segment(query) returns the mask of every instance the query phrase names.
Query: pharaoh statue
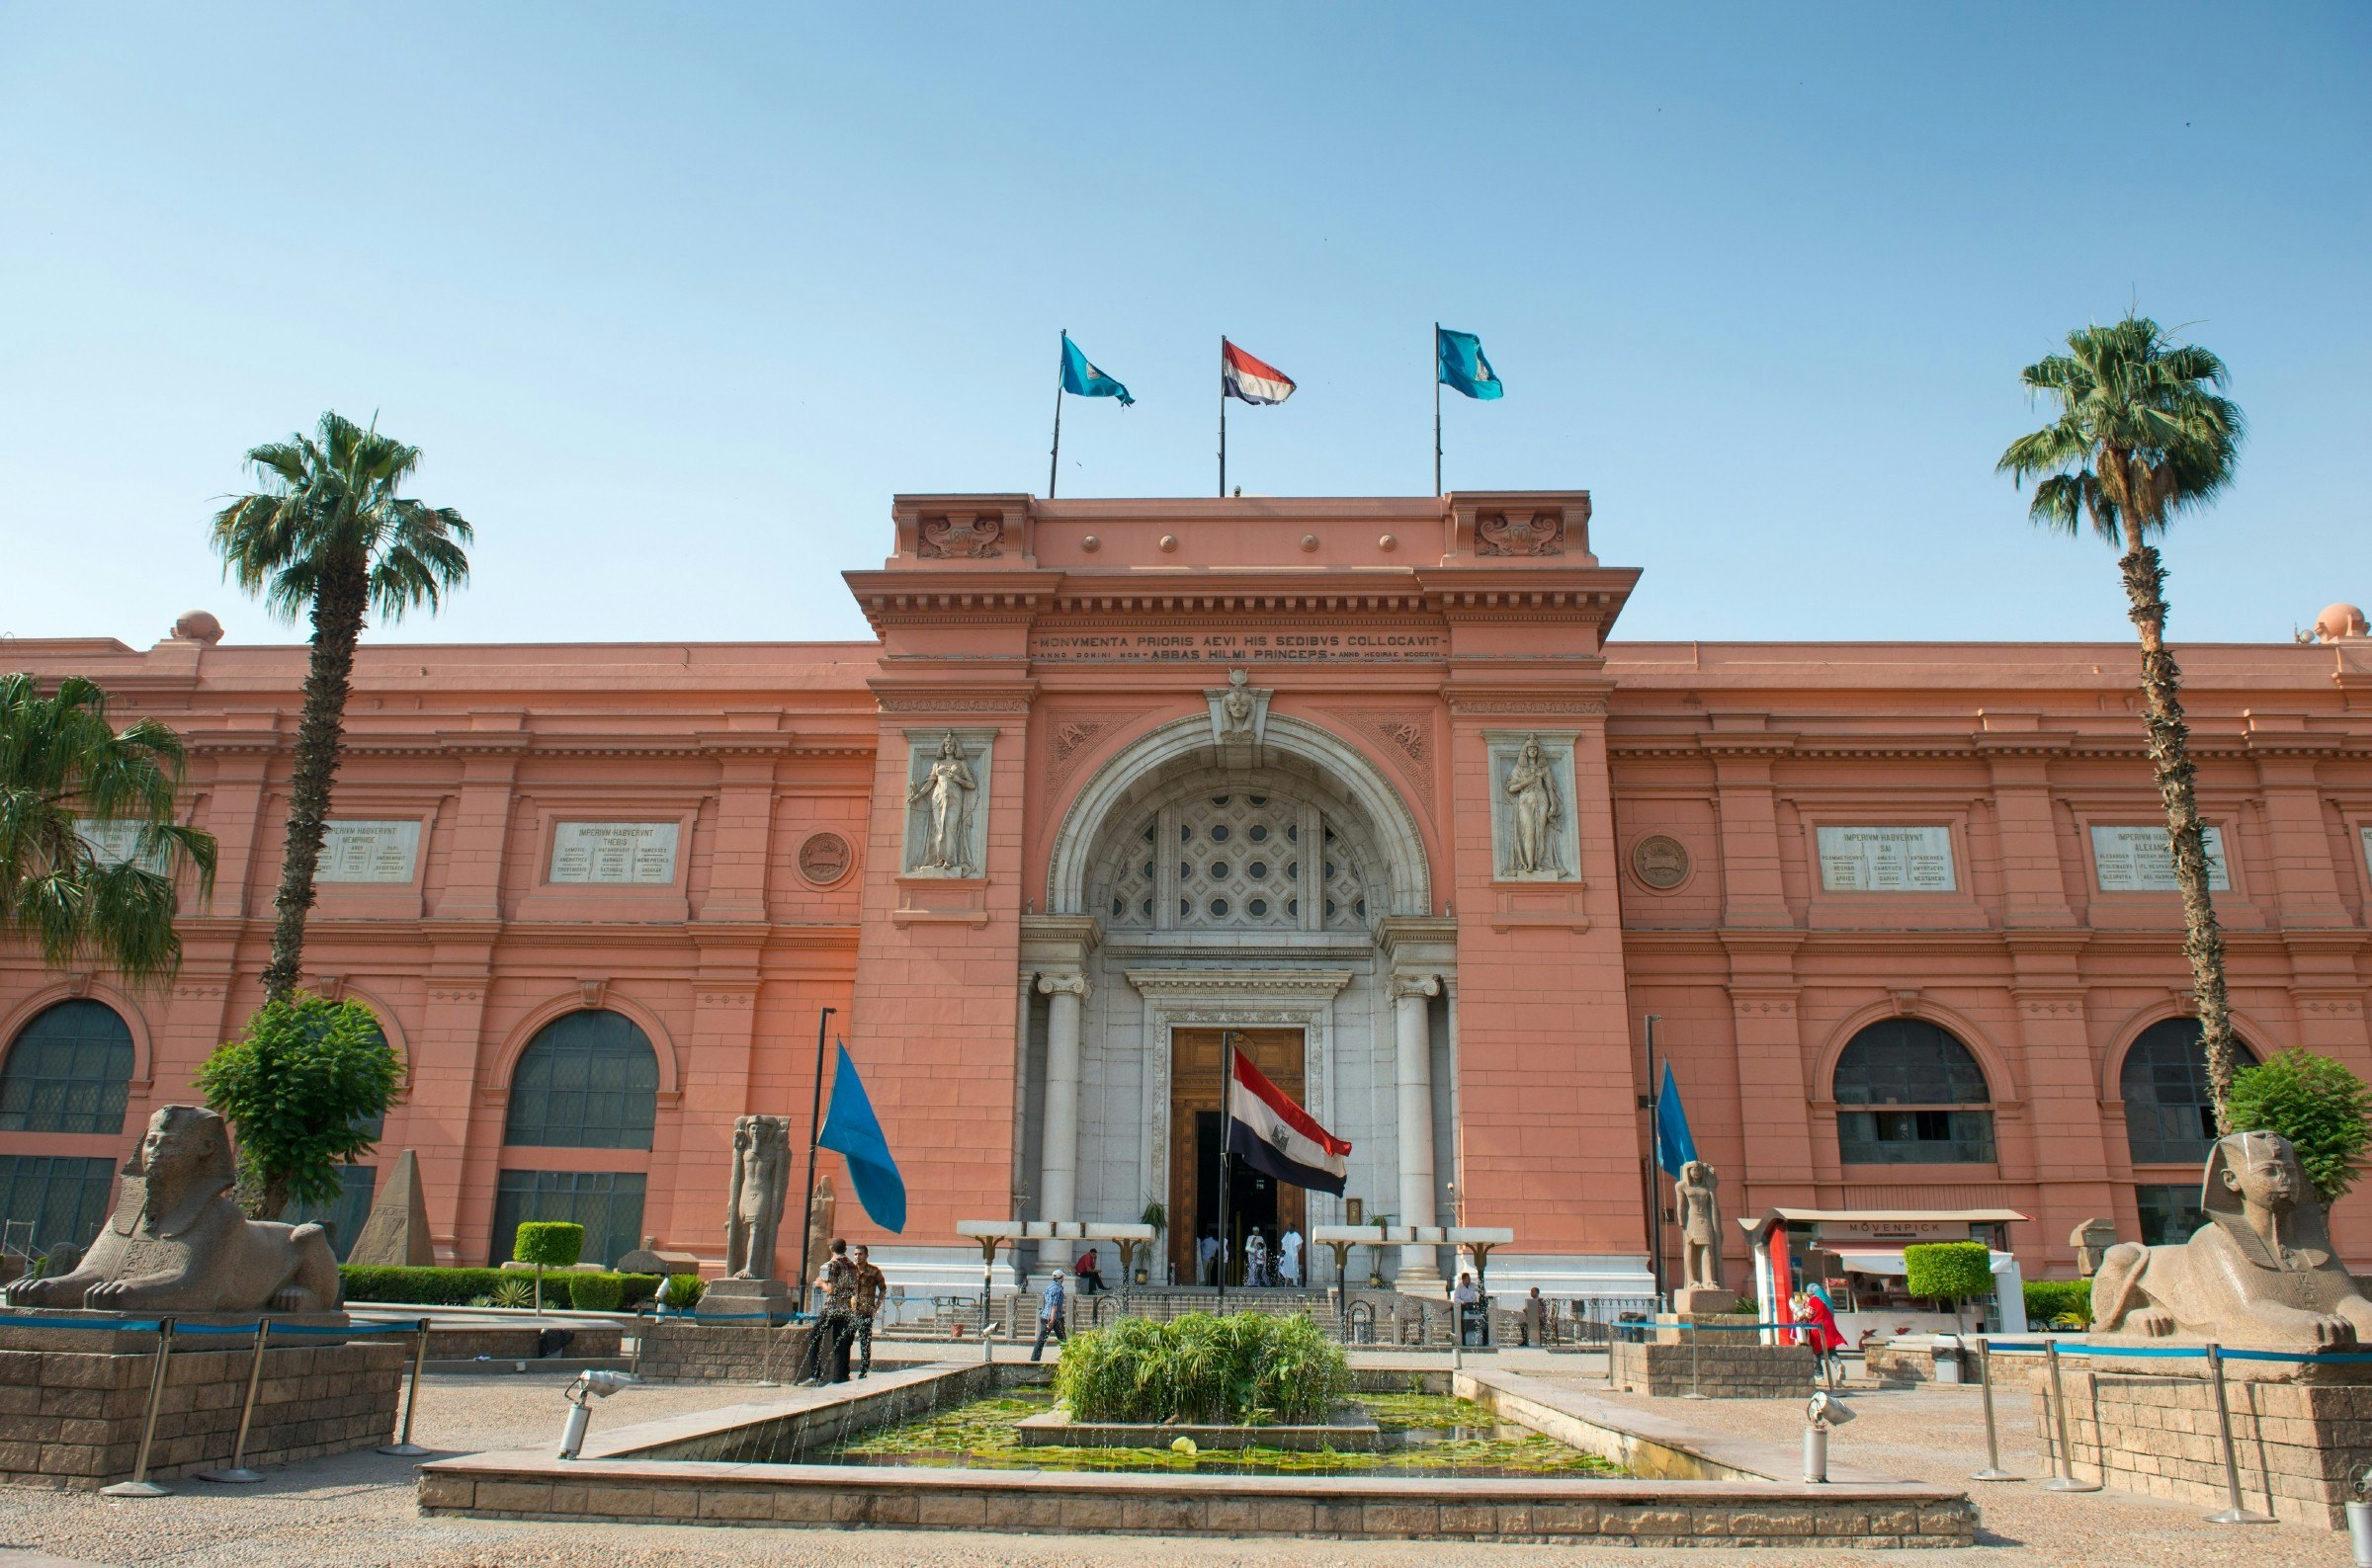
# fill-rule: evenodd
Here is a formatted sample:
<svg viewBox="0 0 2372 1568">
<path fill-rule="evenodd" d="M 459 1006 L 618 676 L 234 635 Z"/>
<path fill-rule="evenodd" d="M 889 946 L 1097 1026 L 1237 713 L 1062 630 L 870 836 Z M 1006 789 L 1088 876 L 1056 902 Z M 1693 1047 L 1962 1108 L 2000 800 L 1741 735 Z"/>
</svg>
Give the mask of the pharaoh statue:
<svg viewBox="0 0 2372 1568">
<path fill-rule="evenodd" d="M 231 1145 L 221 1116 L 198 1106 L 170 1105 L 155 1111 L 136 1153 L 123 1169 L 116 1211 L 72 1272 L 10 1285 L 4 1297 L 9 1305 L 162 1313 L 317 1312 L 335 1310 L 341 1301 L 341 1278 L 323 1226 L 249 1220 L 229 1196 L 235 1177 Z"/>
<path fill-rule="evenodd" d="M 971 873 L 971 796 L 978 787 L 955 733 L 947 733 L 926 776 L 909 788 L 908 805 L 922 807 L 926 817 L 926 832 L 916 868 L 962 876 Z"/>
<path fill-rule="evenodd" d="M 773 1277 L 777 1238 L 785 1207 L 791 1161 L 789 1120 L 781 1116 L 743 1115 L 734 1126 L 725 1273 L 729 1278 L 753 1279 Z"/>
<path fill-rule="evenodd" d="M 2185 1243 L 2151 1246 L 2123 1242 L 2108 1249 L 2092 1284 L 2093 1337 L 2177 1338 L 2310 1353 L 2372 1341 L 2372 1306 L 2332 1251 L 2325 1211 L 2289 1139 L 2268 1130 L 2232 1133 L 2216 1142 L 2205 1168 L 2201 1203 L 2207 1221 Z"/>
<path fill-rule="evenodd" d="M 1721 1286 L 1721 1239 L 1717 1172 L 1702 1160 L 1690 1160 L 1683 1163 L 1675 1183 L 1675 1197 L 1682 1242 L 1682 1281 L 1675 1293 L 1675 1309 L 1683 1311 L 1718 1310 L 1728 1306 L 1735 1297 Z"/>
<path fill-rule="evenodd" d="M 810 1275 L 829 1255 L 836 1217 L 836 1196 L 831 1177 L 826 1173 L 818 1181 L 808 1206 L 806 1255 Z"/>
<path fill-rule="evenodd" d="M 1562 813 L 1553 768 L 1537 736 L 1528 737 L 1506 780 L 1503 789 L 1510 802 L 1509 870 L 1518 875 L 1557 874 L 1562 871 L 1556 852 L 1556 832 Z"/>
</svg>

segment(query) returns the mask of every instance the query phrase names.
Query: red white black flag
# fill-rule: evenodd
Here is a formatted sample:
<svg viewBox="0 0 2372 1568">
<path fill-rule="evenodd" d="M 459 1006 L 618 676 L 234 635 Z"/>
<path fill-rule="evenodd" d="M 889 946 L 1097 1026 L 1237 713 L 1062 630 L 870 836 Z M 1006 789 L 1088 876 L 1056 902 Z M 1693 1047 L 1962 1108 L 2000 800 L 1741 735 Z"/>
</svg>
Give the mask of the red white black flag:
<svg viewBox="0 0 2372 1568">
<path fill-rule="evenodd" d="M 1296 383 L 1273 367 L 1246 353 L 1223 337 L 1223 397 L 1231 396 L 1257 406 L 1284 402 L 1296 388 Z"/>
<path fill-rule="evenodd" d="M 1232 1071 L 1228 1096 L 1228 1152 L 1279 1182 L 1340 1196 L 1344 1192 L 1350 1143 L 1329 1132 L 1272 1082 L 1241 1051 L 1231 1051 Z"/>
</svg>

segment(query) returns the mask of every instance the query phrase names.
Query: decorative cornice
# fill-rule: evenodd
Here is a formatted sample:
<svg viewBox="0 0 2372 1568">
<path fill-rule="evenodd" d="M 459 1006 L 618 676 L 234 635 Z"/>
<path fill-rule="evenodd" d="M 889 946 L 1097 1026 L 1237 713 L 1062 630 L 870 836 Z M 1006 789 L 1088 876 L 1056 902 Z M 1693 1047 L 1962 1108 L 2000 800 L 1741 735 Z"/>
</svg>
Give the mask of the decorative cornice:
<svg viewBox="0 0 2372 1568">
<path fill-rule="evenodd" d="M 1290 998 L 1322 999 L 1340 992 L 1354 978 L 1351 970 L 1131 969 L 1124 972 L 1129 983 L 1147 999 L 1189 999 L 1222 995 L 1253 1000 Z"/>
</svg>

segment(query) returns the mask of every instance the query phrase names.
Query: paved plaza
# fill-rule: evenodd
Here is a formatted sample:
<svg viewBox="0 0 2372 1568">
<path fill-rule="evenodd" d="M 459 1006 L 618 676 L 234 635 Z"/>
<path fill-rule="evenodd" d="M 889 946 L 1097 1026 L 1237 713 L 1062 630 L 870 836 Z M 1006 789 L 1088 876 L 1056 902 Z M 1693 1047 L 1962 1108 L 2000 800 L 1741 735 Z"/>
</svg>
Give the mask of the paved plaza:
<svg viewBox="0 0 2372 1568">
<path fill-rule="evenodd" d="M 49 1559 L 88 1565 L 219 1567 L 332 1563 L 342 1568 L 555 1568 L 632 1563 L 640 1568 L 719 1563 L 854 1568 L 906 1564 L 1158 1568 L 1211 1565 L 1551 1563 L 1600 1553 L 1625 1564 L 1866 1564 L 1881 1560 L 1957 1568 L 2184 1568 L 2228 1561 L 2337 1568 L 2349 1563 L 2342 1534 L 2289 1525 L 2226 1528 L 2203 1524 L 2199 1507 L 2112 1493 L 2055 1496 L 2029 1482 L 1972 1487 L 1985 1519 L 1977 1548 L 1915 1551 L 1669 1550 L 1468 1544 L 1452 1541 L 1361 1542 L 984 1534 L 893 1530 L 824 1531 L 659 1526 L 572 1526 L 418 1517 L 409 1462 L 365 1451 L 277 1469 L 260 1485 L 233 1489 L 176 1480 L 172 1498 L 136 1502 L 16 1488 L 0 1493 L 0 1568 L 36 1568 Z M 1834 1438 L 1834 1462 L 1919 1480 L 1955 1484 L 1983 1462 L 1982 1407 L 1974 1389 L 1923 1388 L 1851 1394 L 1859 1420 Z M 557 1436 L 562 1377 L 533 1375 L 431 1377 L 423 1394 L 418 1438 L 440 1453 L 544 1444 Z M 1801 1428 L 1795 1401 L 1692 1401 L 1607 1393 L 1597 1358 L 1508 1352 L 1497 1362 L 1714 1433 L 1794 1445 Z M 597 1407 L 596 1423 L 612 1428 L 706 1409 L 735 1396 L 716 1387 L 648 1386 L 626 1390 Z M 2003 1400 L 2004 1464 L 2026 1476 L 2046 1475 L 2020 1401 Z M 1373 1357 L 1378 1362 L 1440 1364 L 1441 1357 Z"/>
</svg>

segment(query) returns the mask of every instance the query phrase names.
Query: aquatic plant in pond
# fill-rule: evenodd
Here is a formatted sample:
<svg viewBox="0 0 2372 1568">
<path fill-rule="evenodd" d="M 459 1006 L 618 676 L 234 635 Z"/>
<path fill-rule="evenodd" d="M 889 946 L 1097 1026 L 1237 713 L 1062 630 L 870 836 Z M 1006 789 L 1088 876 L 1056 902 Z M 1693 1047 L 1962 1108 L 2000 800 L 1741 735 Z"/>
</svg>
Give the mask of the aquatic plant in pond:
<svg viewBox="0 0 2372 1568">
<path fill-rule="evenodd" d="M 1014 1387 L 1001 1393 L 942 1408 L 908 1423 L 871 1430 L 804 1458 L 807 1462 L 942 1467 L 1229 1474 L 1358 1474 L 1362 1475 L 1616 1477 L 1624 1473 L 1618 1466 L 1534 1432 L 1498 1423 L 1488 1411 L 1466 1400 L 1420 1395 L 1364 1396 L 1363 1400 L 1388 1436 L 1384 1452 L 1291 1451 L 1267 1447 L 1184 1452 L 1164 1444 L 1132 1448 L 1022 1445 L 1014 1424 L 1052 1408 L 1056 1397 L 1050 1388 Z"/>
<path fill-rule="evenodd" d="M 1075 1337 L 1063 1349 L 1055 1387 L 1076 1422 L 1320 1425 L 1352 1395 L 1353 1381 L 1343 1351 L 1322 1334 L 1306 1314 L 1275 1315 L 1244 1312 L 1222 1316 L 1196 1312 L 1163 1324 L 1132 1318 Z"/>
</svg>

